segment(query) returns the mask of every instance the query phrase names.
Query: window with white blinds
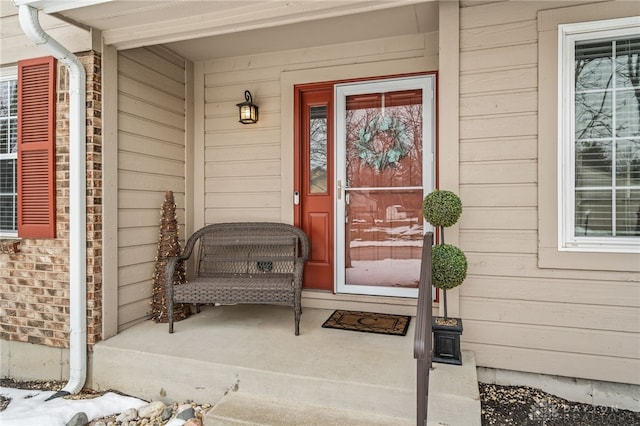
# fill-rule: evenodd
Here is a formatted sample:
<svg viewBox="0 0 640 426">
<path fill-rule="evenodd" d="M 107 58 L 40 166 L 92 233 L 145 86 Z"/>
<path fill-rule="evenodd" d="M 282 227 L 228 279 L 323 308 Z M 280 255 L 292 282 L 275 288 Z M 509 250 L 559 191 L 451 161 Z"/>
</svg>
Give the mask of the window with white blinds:
<svg viewBox="0 0 640 426">
<path fill-rule="evenodd" d="M 17 231 L 17 107 L 17 77 L 13 75 L 0 76 L 0 236 L 17 236 Z"/>
<path fill-rule="evenodd" d="M 560 36 L 562 48 L 560 106 L 562 117 L 561 151 L 559 168 L 561 179 L 560 249 L 594 251 L 640 251 L 640 35 L 640 18 L 627 19 L 561 26 Z"/>
</svg>

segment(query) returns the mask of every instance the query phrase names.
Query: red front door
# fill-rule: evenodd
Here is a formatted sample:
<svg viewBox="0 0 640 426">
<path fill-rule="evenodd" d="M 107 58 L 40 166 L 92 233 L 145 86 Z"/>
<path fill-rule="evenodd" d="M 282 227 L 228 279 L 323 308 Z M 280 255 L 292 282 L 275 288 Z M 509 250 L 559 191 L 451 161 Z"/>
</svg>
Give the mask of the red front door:
<svg viewBox="0 0 640 426">
<path fill-rule="evenodd" d="M 333 85 L 309 85 L 295 87 L 296 116 L 295 123 L 295 168 L 296 174 L 294 194 L 295 208 L 295 223 L 309 236 L 311 249 L 309 259 L 305 266 L 304 279 L 304 288 L 334 291 L 334 212 L 333 197 L 334 191 L 333 158 L 334 153 L 332 120 L 333 112 L 332 101 Z"/>
</svg>

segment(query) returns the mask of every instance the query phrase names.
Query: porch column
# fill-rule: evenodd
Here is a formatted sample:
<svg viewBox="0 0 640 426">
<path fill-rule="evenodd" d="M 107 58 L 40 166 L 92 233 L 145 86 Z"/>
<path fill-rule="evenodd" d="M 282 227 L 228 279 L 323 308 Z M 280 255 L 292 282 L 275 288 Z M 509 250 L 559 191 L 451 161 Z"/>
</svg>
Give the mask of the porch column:
<svg viewBox="0 0 640 426">
<path fill-rule="evenodd" d="M 439 92 L 438 99 L 439 121 L 438 125 L 439 133 L 439 189 L 449 190 L 459 194 L 459 71 L 459 32 L 460 26 L 459 1 L 439 1 Z M 448 315 L 452 317 L 459 317 L 459 287 L 447 292 Z M 459 228 L 457 224 L 446 229 L 446 243 L 457 245 L 459 238 Z M 444 304 L 440 302 L 439 315 L 444 316 Z"/>
</svg>

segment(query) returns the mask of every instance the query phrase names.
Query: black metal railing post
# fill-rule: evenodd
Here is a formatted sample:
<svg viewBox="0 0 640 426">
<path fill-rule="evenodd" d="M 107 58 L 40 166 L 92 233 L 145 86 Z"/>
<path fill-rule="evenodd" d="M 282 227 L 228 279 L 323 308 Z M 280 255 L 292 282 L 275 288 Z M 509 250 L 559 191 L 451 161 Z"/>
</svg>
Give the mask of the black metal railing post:
<svg viewBox="0 0 640 426">
<path fill-rule="evenodd" d="M 416 326 L 414 340 L 414 357 L 417 361 L 417 426 L 426 426 L 428 408 L 429 372 L 430 371 L 432 354 L 432 281 L 431 277 L 432 261 L 431 255 L 433 242 L 433 233 L 429 232 L 424 235 L 423 242 L 419 289 L 417 305 Z"/>
</svg>

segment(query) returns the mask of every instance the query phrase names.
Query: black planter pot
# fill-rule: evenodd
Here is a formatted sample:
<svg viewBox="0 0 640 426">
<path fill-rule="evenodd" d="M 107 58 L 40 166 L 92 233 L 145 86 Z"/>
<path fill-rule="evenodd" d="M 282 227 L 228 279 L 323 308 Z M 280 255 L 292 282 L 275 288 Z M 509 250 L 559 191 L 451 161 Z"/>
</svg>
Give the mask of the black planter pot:
<svg viewBox="0 0 640 426">
<path fill-rule="evenodd" d="M 463 331 L 462 320 L 459 318 L 448 318 L 446 322 L 443 317 L 433 317 L 432 327 L 433 335 L 433 354 L 432 361 L 434 362 L 458 365 L 462 365 L 460 345 L 460 337 Z"/>
</svg>

